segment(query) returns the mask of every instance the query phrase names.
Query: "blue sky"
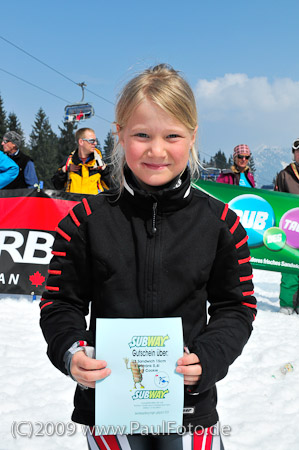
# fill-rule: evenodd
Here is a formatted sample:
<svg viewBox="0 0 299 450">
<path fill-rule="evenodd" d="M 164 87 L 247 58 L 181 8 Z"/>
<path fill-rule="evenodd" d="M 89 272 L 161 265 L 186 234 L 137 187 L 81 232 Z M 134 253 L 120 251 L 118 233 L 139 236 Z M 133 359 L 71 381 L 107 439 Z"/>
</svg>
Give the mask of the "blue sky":
<svg viewBox="0 0 299 450">
<path fill-rule="evenodd" d="M 207 158 L 220 149 L 229 155 L 236 144 L 247 143 L 253 151 L 263 145 L 290 147 L 293 140 L 299 136 L 299 37 L 297 29 L 299 4 L 297 0 L 206 1 L 198 0 L 187 1 L 152 0 L 148 2 L 90 0 L 86 2 L 75 0 L 43 2 L 39 0 L 15 0 L 1 5 L 1 26 L 0 35 L 76 82 L 86 81 L 87 88 L 113 103 L 123 84 L 136 73 L 153 64 L 165 61 L 182 72 L 195 92 L 199 115 L 199 128 L 198 145 L 201 156 Z M 28 137 L 40 106 L 45 110 L 54 131 L 58 133 L 58 125 L 62 126 L 65 102 L 41 91 L 3 72 L 8 71 L 71 102 L 81 101 L 81 90 L 77 86 L 0 39 L 0 91 L 6 111 L 16 113 Z M 114 108 L 112 104 L 86 91 L 84 100 L 92 102 L 97 116 L 81 124 L 94 128 L 102 144 L 114 119 Z"/>
</svg>

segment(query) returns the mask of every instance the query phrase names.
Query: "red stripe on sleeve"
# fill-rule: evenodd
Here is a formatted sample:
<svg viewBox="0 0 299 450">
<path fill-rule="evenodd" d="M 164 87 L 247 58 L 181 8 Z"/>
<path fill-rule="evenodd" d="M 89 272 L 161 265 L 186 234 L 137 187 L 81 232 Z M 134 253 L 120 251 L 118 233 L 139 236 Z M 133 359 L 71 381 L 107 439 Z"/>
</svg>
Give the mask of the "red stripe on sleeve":
<svg viewBox="0 0 299 450">
<path fill-rule="evenodd" d="M 65 239 L 69 242 L 71 239 L 71 237 L 66 233 L 58 227 L 57 226 L 55 231 L 57 232 Z"/>
<path fill-rule="evenodd" d="M 51 286 L 45 286 L 45 290 L 46 289 L 50 291 L 59 291 L 59 287 Z"/>
<path fill-rule="evenodd" d="M 256 309 L 256 305 L 251 304 L 243 302 L 242 303 L 243 305 L 251 308 Z"/>
<path fill-rule="evenodd" d="M 40 311 L 41 310 L 45 307 L 53 303 L 54 302 L 49 302 L 44 304 L 40 307 Z"/>
<path fill-rule="evenodd" d="M 50 270 L 49 268 L 48 272 L 49 274 L 56 275 L 60 275 L 61 274 L 61 270 Z"/>
<path fill-rule="evenodd" d="M 228 210 L 228 204 L 225 204 L 225 206 L 221 216 L 221 220 L 222 220 L 224 221 L 226 217 Z"/>
<path fill-rule="evenodd" d="M 56 256 L 66 256 L 66 252 L 51 251 L 52 254 Z"/>
<path fill-rule="evenodd" d="M 78 227 L 81 225 L 75 214 L 73 210 L 69 210 L 71 211 L 69 212 L 72 219 L 77 226 Z"/>
<path fill-rule="evenodd" d="M 88 202 L 86 198 L 83 198 L 82 202 L 83 202 L 85 209 L 87 215 L 91 215 L 91 210 L 89 206 Z"/>
<path fill-rule="evenodd" d="M 232 235 L 235 231 L 239 223 L 240 219 L 240 218 L 238 215 L 237 218 L 234 224 L 231 228 L 230 231 Z"/>
<path fill-rule="evenodd" d="M 241 277 L 239 278 L 240 282 L 248 281 L 252 279 L 253 278 L 253 274 L 250 274 L 252 275 Z"/>
<path fill-rule="evenodd" d="M 250 255 L 249 257 L 244 259 L 238 260 L 238 263 L 241 264 L 239 265 L 244 264 L 250 261 L 251 257 Z"/>
<path fill-rule="evenodd" d="M 249 296 L 254 294 L 254 293 L 253 289 L 252 291 L 243 292 L 243 296 Z"/>
<path fill-rule="evenodd" d="M 237 248 L 237 249 L 246 243 L 248 239 L 248 235 L 246 235 L 244 239 L 243 239 L 234 246 Z"/>
</svg>

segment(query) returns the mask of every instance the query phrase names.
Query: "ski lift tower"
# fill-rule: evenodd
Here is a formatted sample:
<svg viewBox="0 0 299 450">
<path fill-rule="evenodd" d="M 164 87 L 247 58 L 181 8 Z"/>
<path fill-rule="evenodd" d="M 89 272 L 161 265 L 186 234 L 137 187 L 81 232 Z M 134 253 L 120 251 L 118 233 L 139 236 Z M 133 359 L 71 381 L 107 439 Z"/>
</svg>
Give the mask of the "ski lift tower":
<svg viewBox="0 0 299 450">
<path fill-rule="evenodd" d="M 89 103 L 84 102 L 84 87 L 86 87 L 86 85 L 83 81 L 82 83 L 77 83 L 77 85 L 81 87 L 82 91 L 82 97 L 80 102 L 65 106 L 64 122 L 78 122 L 91 118 L 95 113 L 93 106 Z"/>
</svg>

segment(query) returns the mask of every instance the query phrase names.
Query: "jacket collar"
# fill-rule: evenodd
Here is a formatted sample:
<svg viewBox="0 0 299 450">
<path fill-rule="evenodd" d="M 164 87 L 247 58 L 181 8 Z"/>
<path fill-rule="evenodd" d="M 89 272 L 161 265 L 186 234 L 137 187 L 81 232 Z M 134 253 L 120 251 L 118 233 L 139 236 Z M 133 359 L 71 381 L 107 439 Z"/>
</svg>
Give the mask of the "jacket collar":
<svg viewBox="0 0 299 450">
<path fill-rule="evenodd" d="M 74 152 L 72 158 L 72 163 L 76 165 L 83 164 L 81 159 L 80 158 L 78 154 L 78 147 Z M 93 152 L 89 154 L 86 160 L 85 164 L 93 160 L 94 158 L 94 154 Z"/>
<path fill-rule="evenodd" d="M 138 202 L 139 206 L 144 209 L 152 208 L 153 204 L 157 202 L 158 211 L 173 211 L 181 208 L 190 203 L 192 197 L 191 193 L 190 174 L 188 167 L 179 178 L 166 185 L 162 186 L 159 190 L 151 192 L 146 191 L 141 187 L 129 168 L 125 166 L 124 173 L 124 194 L 129 201 Z"/>
<path fill-rule="evenodd" d="M 239 175 L 240 171 L 234 164 L 232 167 L 231 165 L 231 171 L 234 173 L 238 173 Z M 247 165 L 244 170 L 243 172 L 245 173 L 249 171 L 249 166 Z"/>
</svg>

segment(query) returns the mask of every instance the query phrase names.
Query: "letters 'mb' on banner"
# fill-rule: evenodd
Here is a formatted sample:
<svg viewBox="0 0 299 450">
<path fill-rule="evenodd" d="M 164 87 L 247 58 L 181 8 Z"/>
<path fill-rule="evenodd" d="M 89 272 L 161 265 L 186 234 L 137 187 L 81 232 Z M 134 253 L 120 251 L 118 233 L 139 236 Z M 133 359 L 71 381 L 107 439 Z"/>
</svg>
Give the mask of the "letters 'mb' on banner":
<svg viewBox="0 0 299 450">
<path fill-rule="evenodd" d="M 40 296 L 44 289 L 48 271 L 48 265 L 52 256 L 51 252 L 55 234 L 55 230 L 60 220 L 84 197 L 80 195 L 48 190 L 38 192 L 34 189 L 19 189 L 17 190 L 0 190 L 0 293 L 29 295 L 33 293 Z"/>
<path fill-rule="evenodd" d="M 246 230 L 249 238 L 248 241 L 251 257 L 251 263 L 254 268 L 260 269 L 299 274 L 299 195 L 269 191 L 258 189 L 253 189 L 207 181 L 198 180 L 194 184 L 195 187 L 224 202 L 240 217 L 240 221 Z"/>
</svg>

